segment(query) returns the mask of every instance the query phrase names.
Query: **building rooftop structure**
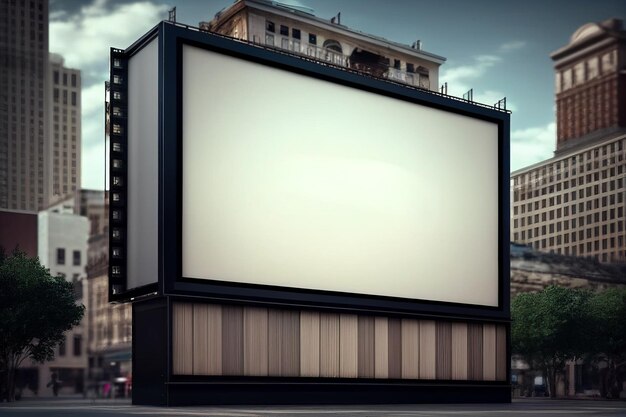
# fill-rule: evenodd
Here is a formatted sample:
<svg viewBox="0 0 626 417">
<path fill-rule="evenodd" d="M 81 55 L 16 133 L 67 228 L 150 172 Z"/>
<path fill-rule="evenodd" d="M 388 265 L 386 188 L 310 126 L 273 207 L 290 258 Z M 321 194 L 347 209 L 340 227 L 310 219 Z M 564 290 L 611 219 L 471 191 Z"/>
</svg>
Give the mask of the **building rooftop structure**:
<svg viewBox="0 0 626 417">
<path fill-rule="evenodd" d="M 200 29 L 217 33 L 292 52 L 337 65 L 346 67 L 421 88 L 438 91 L 438 67 L 445 62 L 446 58 L 423 50 L 421 41 L 417 41 L 410 45 L 399 43 L 354 29 L 342 24 L 340 14 L 329 20 L 315 16 L 313 10 L 307 7 L 265 0 L 237 0 L 234 4 L 218 12 L 210 22 L 200 22 Z"/>
</svg>

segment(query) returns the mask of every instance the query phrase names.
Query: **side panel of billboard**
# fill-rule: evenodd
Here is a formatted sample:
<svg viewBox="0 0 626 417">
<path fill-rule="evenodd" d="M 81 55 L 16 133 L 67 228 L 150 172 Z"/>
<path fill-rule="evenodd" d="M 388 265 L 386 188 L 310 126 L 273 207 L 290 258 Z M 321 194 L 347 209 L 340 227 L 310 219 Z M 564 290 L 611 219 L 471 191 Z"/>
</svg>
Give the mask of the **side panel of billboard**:
<svg viewBox="0 0 626 417">
<path fill-rule="evenodd" d="M 158 195 L 159 190 L 158 161 L 159 154 L 158 143 L 158 105 L 159 101 L 158 70 L 158 40 L 156 37 L 128 59 L 128 113 L 127 158 L 128 164 L 127 227 L 127 277 L 126 290 L 130 290 L 158 282 Z"/>
</svg>

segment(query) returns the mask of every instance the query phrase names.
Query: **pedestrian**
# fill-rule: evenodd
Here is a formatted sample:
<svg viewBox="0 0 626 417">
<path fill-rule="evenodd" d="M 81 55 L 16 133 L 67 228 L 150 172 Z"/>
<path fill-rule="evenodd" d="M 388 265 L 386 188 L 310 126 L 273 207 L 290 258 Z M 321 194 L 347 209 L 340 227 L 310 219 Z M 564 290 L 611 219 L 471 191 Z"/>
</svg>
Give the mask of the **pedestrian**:
<svg viewBox="0 0 626 417">
<path fill-rule="evenodd" d="M 51 387 L 53 392 L 54 397 L 58 396 L 58 394 L 59 388 L 61 384 L 55 371 L 51 375 L 51 380 L 48 382 L 47 387 Z"/>
</svg>

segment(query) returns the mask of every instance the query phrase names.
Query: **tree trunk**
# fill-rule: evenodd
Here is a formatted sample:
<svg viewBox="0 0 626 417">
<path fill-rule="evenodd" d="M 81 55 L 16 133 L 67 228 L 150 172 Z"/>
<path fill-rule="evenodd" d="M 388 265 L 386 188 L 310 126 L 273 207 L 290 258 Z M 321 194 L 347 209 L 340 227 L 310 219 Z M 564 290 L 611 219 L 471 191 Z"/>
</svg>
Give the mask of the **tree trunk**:
<svg viewBox="0 0 626 417">
<path fill-rule="evenodd" d="M 5 382 L 6 394 L 6 398 L 7 402 L 11 402 L 15 401 L 15 368 L 14 364 L 12 360 L 7 362 L 6 378 Z"/>
</svg>

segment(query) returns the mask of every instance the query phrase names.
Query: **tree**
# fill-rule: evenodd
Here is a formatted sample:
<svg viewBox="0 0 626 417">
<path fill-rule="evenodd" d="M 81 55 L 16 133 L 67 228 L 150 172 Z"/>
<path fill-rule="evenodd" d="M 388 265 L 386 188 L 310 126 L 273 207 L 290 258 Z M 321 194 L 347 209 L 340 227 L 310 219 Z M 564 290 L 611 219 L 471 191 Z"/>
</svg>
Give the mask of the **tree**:
<svg viewBox="0 0 626 417">
<path fill-rule="evenodd" d="M 626 290 L 613 288 L 593 295 L 589 302 L 589 309 L 595 322 L 593 329 L 593 336 L 595 341 L 592 352 L 597 361 L 604 361 L 607 365 L 603 374 L 602 396 L 614 398 L 618 398 L 622 387 L 623 374 L 626 369 Z"/>
<path fill-rule="evenodd" d="M 513 299 L 511 308 L 512 322 L 511 330 L 512 352 L 521 355 L 533 368 L 542 370 L 546 376 L 548 391 L 551 397 L 556 397 L 556 385 L 568 360 L 574 360 L 589 352 L 591 344 L 590 331 L 593 325 L 593 321 L 587 305 L 591 295 L 590 291 L 551 286 L 538 293 L 526 293 L 520 294 Z"/>
<path fill-rule="evenodd" d="M 16 370 L 25 359 L 29 358 L 37 362 L 43 362 L 54 358 L 54 347 L 62 341 L 64 332 L 79 324 L 83 316 L 85 307 L 75 303 L 72 285 L 61 276 L 51 277 L 49 270 L 42 266 L 37 258 L 30 258 L 23 252 L 15 249 L 9 257 L 0 249 L 0 401 L 3 397 L 8 401 L 13 401 L 15 397 L 14 379 Z"/>
</svg>

